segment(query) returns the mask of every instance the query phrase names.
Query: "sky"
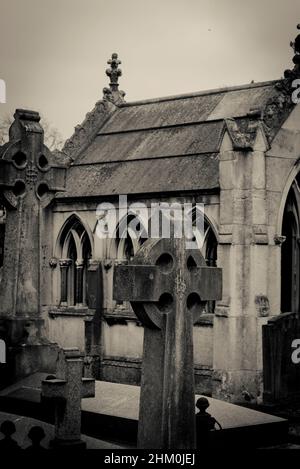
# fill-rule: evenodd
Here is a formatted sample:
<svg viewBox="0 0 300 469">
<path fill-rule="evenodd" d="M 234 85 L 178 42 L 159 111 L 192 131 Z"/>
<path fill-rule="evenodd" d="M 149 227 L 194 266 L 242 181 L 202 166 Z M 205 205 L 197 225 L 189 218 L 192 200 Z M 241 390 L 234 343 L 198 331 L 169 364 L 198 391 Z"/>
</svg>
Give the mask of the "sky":
<svg viewBox="0 0 300 469">
<path fill-rule="evenodd" d="M 6 104 L 0 104 L 0 117 L 13 113 L 16 108 L 25 108 L 39 111 L 66 139 L 72 134 L 74 126 L 81 122 L 97 101 L 102 98 L 102 89 L 109 81 L 105 74 L 108 60 L 113 52 L 117 52 L 122 62 L 121 68 L 120 89 L 126 92 L 126 100 L 131 101 L 198 91 L 280 78 L 286 68 L 291 68 L 293 52 L 289 44 L 297 35 L 296 27 L 300 20 L 300 0 L 100 0 L 0 0 L 0 78 L 6 82 Z"/>
</svg>

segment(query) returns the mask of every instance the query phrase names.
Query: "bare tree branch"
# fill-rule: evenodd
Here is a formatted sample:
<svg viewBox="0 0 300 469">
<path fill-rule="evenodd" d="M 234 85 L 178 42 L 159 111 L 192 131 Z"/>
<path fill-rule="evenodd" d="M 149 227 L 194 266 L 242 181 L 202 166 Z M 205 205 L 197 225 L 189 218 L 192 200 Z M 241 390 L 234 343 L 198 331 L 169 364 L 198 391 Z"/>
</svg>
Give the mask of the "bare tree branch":
<svg viewBox="0 0 300 469">
<path fill-rule="evenodd" d="M 42 116 L 40 123 L 44 130 L 44 140 L 46 145 L 51 151 L 55 150 L 59 150 L 63 147 L 64 142 L 63 138 L 59 131 L 54 127 Z M 2 145 L 8 141 L 8 135 L 10 126 L 13 122 L 13 118 L 8 115 L 0 118 L 0 145 Z"/>
</svg>

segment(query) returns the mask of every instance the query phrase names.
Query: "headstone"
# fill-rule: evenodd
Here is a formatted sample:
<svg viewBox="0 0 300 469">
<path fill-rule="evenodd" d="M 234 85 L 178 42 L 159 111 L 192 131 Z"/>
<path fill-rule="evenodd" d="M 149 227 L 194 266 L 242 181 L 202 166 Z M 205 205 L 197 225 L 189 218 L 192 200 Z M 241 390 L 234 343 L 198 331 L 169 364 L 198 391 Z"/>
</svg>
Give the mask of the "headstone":
<svg viewBox="0 0 300 469">
<path fill-rule="evenodd" d="M 297 313 L 285 313 L 277 316 L 268 321 L 268 323 L 262 326 L 263 366 L 263 380 L 264 388 L 263 399 L 265 404 L 277 404 L 281 402 L 298 402 L 300 395 L 300 365 L 298 357 L 300 355 L 298 338 L 300 338 L 300 315 Z"/>
<path fill-rule="evenodd" d="M 207 266 L 199 250 L 187 250 L 184 239 L 172 239 L 147 240 L 131 262 L 127 265 L 116 266 L 114 276 L 114 300 L 129 301 L 145 328 L 138 439 L 139 448 L 176 449 L 195 448 L 195 408 L 193 342 L 193 326 L 203 311 L 206 300 L 221 300 L 222 288 L 221 269 Z"/>
<path fill-rule="evenodd" d="M 55 405 L 55 439 L 53 443 L 54 447 L 84 447 L 85 443 L 81 441 L 81 399 L 95 396 L 95 379 L 83 378 L 83 362 L 81 354 L 77 348 L 71 348 L 69 349 L 62 349 L 59 354 L 57 366 L 57 373 L 55 379 L 44 380 L 42 383 L 42 398 L 53 400 Z"/>
<path fill-rule="evenodd" d="M 51 371 L 52 360 L 56 358 L 57 348 L 49 343 L 44 336 L 44 322 L 41 305 L 44 303 L 41 272 L 47 269 L 48 248 L 44 222 L 47 215 L 47 208 L 55 196 L 55 192 L 64 190 L 65 184 L 66 168 L 56 160 L 55 155 L 44 145 L 44 132 L 39 122 L 40 118 L 39 114 L 33 111 L 18 109 L 14 115 L 15 119 L 9 131 L 10 140 L 0 158 L 0 187 L 1 201 L 6 209 L 5 239 L 1 286 L 0 287 L 0 328 L 6 328 L 7 362 L 12 364 L 8 380 L 12 382 L 43 369 Z"/>
</svg>

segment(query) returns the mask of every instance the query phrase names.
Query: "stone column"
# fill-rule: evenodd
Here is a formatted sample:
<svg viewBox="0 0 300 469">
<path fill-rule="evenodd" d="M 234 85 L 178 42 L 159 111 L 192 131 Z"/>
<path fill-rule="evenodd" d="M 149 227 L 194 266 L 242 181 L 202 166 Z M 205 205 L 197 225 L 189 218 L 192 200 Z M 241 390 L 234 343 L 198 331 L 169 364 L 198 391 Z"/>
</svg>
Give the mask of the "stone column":
<svg viewBox="0 0 300 469">
<path fill-rule="evenodd" d="M 67 306 L 68 304 L 68 271 L 72 261 L 71 259 L 62 259 L 59 261 L 61 276 L 61 295 L 60 302 L 61 306 Z"/>
<path fill-rule="evenodd" d="M 269 313 L 269 305 L 267 285 L 267 269 L 269 253 L 266 208 L 265 155 L 267 144 L 263 131 L 256 121 L 256 135 L 251 144 L 241 144 L 242 138 L 238 143 L 230 132 L 225 133 L 220 153 L 220 231 L 218 251 L 218 266 L 223 268 L 223 300 L 217 304 L 214 323 L 214 358 L 213 391 L 215 397 L 236 402 L 244 402 L 245 395 L 255 400 L 261 395 L 260 385 L 262 374 L 261 328 Z"/>
<path fill-rule="evenodd" d="M 83 305 L 83 297 L 84 293 L 83 288 L 84 288 L 83 281 L 84 265 L 84 261 L 85 260 L 81 259 L 76 261 L 75 265 L 76 271 L 76 284 L 75 289 L 76 287 L 75 297 L 76 301 L 76 305 Z"/>
</svg>

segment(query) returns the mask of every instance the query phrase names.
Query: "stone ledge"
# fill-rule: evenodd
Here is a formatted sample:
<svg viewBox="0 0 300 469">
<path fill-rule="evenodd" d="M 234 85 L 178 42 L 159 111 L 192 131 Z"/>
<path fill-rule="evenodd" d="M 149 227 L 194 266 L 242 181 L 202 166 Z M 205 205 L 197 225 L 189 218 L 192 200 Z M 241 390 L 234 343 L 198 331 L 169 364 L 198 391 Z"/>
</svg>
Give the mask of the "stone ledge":
<svg viewBox="0 0 300 469">
<path fill-rule="evenodd" d="M 195 364 L 194 366 L 194 370 L 195 374 L 200 375 L 211 377 L 213 372 L 213 370 L 210 366 L 198 364 Z"/>
<path fill-rule="evenodd" d="M 117 324 L 127 324 L 129 321 L 138 323 L 137 324 L 137 325 L 141 325 L 141 323 L 133 312 L 129 310 L 115 310 L 108 312 L 104 313 L 103 317 L 109 326 L 111 326 Z"/>
<path fill-rule="evenodd" d="M 214 318 L 214 314 L 210 313 L 203 313 L 194 325 L 195 326 L 213 327 Z"/>
<path fill-rule="evenodd" d="M 140 368 L 142 363 L 142 359 L 140 358 L 126 357 L 115 356 L 117 357 L 112 356 L 103 357 L 103 358 L 101 362 L 101 366 L 110 366 L 121 367 Z"/>
<path fill-rule="evenodd" d="M 61 316 L 78 317 L 90 317 L 94 316 L 94 310 L 92 310 L 86 307 L 59 307 L 55 308 L 50 308 L 48 312 L 49 316 L 53 318 Z"/>
</svg>

